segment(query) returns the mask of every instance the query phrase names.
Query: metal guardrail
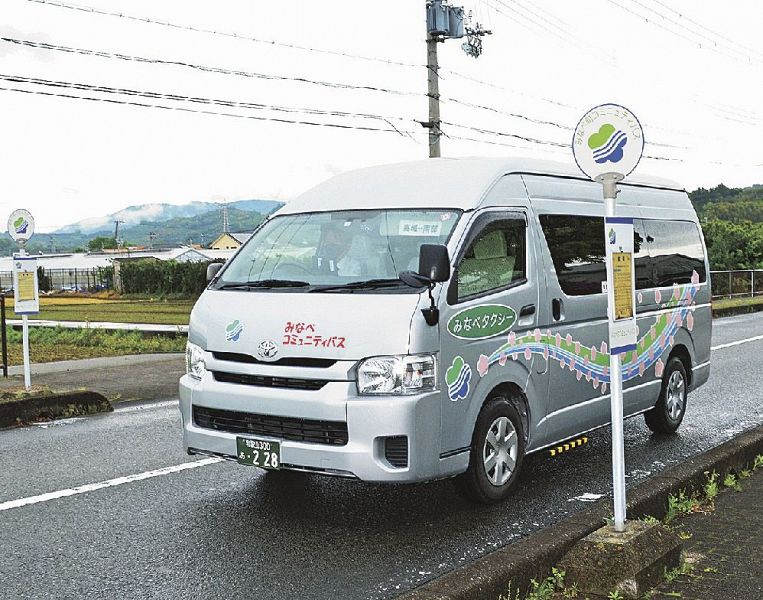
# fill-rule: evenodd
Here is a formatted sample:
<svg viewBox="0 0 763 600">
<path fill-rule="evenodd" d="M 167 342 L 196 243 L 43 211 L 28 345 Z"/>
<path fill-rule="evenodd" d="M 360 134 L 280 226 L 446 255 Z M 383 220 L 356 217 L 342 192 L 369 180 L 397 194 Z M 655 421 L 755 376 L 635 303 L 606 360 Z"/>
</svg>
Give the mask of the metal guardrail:
<svg viewBox="0 0 763 600">
<path fill-rule="evenodd" d="M 710 273 L 712 283 L 713 299 L 763 296 L 763 269 L 749 269 L 745 270 L 711 271 Z"/>
</svg>

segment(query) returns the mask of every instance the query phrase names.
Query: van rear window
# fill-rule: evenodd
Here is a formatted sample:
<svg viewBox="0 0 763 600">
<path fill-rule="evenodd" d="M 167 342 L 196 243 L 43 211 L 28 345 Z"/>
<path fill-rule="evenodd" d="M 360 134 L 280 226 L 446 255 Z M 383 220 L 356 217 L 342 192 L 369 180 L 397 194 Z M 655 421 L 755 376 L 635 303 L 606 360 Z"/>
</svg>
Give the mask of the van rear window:
<svg viewBox="0 0 763 600">
<path fill-rule="evenodd" d="M 702 244 L 697 224 L 687 221 L 651 220 L 634 219 L 634 251 L 636 289 L 663 287 L 690 282 L 694 270 L 699 274 L 700 282 L 706 281 L 706 271 Z M 540 220 L 558 279 L 563 292 L 570 296 L 597 294 L 602 292 L 602 282 L 606 280 L 603 217 L 561 215 L 541 215 Z"/>
</svg>

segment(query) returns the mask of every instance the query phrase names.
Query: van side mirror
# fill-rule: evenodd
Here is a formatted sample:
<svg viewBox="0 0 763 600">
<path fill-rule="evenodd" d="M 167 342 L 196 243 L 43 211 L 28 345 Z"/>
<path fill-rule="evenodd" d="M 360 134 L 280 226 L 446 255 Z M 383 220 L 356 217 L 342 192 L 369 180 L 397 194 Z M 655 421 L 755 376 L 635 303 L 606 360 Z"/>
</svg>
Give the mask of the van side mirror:
<svg viewBox="0 0 763 600">
<path fill-rule="evenodd" d="M 447 281 L 450 277 L 451 269 L 447 246 L 438 244 L 421 244 L 420 249 L 418 274 L 422 275 L 434 283 L 441 283 Z"/>
<path fill-rule="evenodd" d="M 433 326 L 439 322 L 439 310 L 436 305 L 432 292 L 435 284 L 445 282 L 450 278 L 451 270 L 447 247 L 439 244 L 422 244 L 420 248 L 418 273 L 407 271 L 401 272 L 399 277 L 405 284 L 415 288 L 428 288 L 430 303 L 430 307 L 421 310 L 428 325 Z"/>
<path fill-rule="evenodd" d="M 206 277 L 207 282 L 210 282 L 217 274 L 224 265 L 221 263 L 212 263 L 207 266 Z"/>
</svg>

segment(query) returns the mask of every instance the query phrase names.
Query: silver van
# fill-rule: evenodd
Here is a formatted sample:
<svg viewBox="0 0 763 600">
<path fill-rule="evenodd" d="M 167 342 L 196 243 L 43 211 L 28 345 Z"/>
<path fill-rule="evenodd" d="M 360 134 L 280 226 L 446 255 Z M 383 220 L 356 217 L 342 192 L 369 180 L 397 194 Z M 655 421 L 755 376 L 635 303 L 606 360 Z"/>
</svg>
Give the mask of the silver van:
<svg viewBox="0 0 763 600">
<path fill-rule="evenodd" d="M 265 221 L 223 269 L 210 268 L 210 284 L 191 312 L 186 375 L 179 381 L 184 444 L 188 452 L 221 456 L 271 471 L 290 470 L 384 482 L 409 482 L 454 477 L 458 488 L 474 500 L 489 503 L 504 499 L 517 478 L 525 455 L 547 449 L 608 424 L 610 417 L 608 336 L 606 310 L 602 187 L 583 178 L 572 166 L 533 160 L 489 159 L 434 159 L 370 168 L 339 175 L 288 203 Z M 687 406 L 687 393 L 708 381 L 711 327 L 709 269 L 702 234 L 687 194 L 675 183 L 647 178 L 620 185 L 617 214 L 634 218 L 638 329 L 637 348 L 623 357 L 625 415 L 643 414 L 651 431 L 670 434 L 679 427 Z"/>
</svg>

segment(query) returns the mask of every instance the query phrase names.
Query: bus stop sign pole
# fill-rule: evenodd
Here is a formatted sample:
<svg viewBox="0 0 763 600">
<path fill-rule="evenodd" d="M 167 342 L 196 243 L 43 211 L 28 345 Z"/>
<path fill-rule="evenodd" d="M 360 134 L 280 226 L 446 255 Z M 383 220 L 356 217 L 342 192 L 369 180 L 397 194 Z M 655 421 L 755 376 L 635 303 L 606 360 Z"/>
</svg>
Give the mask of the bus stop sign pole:
<svg viewBox="0 0 763 600">
<path fill-rule="evenodd" d="M 625 532 L 626 510 L 623 409 L 622 356 L 636 350 L 637 328 L 635 310 L 634 242 L 632 218 L 616 216 L 617 184 L 636 168 L 643 152 L 644 141 L 643 132 L 637 118 L 627 108 L 614 104 L 605 104 L 595 107 L 586 113 L 575 128 L 572 145 L 574 157 L 579 167 L 589 178 L 602 184 L 604 203 L 604 243 L 605 249 L 607 306 L 609 330 L 609 375 L 612 431 L 612 458 L 614 513 L 614 528 L 616 532 Z"/>
</svg>

